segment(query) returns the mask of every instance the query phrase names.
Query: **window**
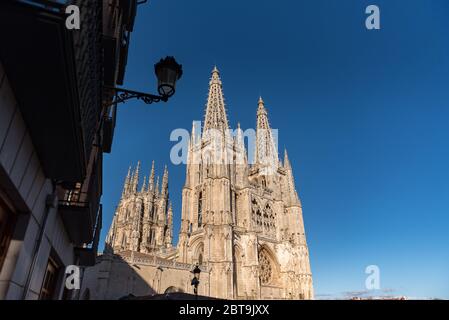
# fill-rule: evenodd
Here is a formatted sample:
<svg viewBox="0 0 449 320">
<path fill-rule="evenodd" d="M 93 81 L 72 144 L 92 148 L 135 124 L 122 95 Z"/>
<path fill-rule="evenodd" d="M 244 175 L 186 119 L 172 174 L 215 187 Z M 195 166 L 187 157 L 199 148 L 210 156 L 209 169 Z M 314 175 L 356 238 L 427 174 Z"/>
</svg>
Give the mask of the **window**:
<svg viewBox="0 0 449 320">
<path fill-rule="evenodd" d="M 266 188 L 267 186 L 265 177 L 262 177 L 262 184 L 263 188 Z"/>
<path fill-rule="evenodd" d="M 261 250 L 259 253 L 259 275 L 262 286 L 263 285 L 271 284 L 273 276 L 272 264 L 268 255 L 265 251 L 266 250 Z"/>
<path fill-rule="evenodd" d="M 154 229 L 151 229 L 150 232 L 149 237 L 149 241 L 148 241 L 151 247 L 153 245 L 154 235 Z"/>
<path fill-rule="evenodd" d="M 54 297 L 57 286 L 58 279 L 60 267 L 54 258 L 50 255 L 47 265 L 42 286 L 39 298 L 41 300 L 50 300 Z"/>
<path fill-rule="evenodd" d="M 0 272 L 6 257 L 10 242 L 13 232 L 15 226 L 16 218 L 15 214 L 9 206 L 5 203 L 0 196 Z"/>
<path fill-rule="evenodd" d="M 141 205 L 141 218 L 140 216 L 141 220 L 144 216 L 145 212 L 145 206 L 143 202 Z"/>
<path fill-rule="evenodd" d="M 151 215 L 151 219 L 154 220 L 155 208 L 154 204 L 152 204 Z"/>
<path fill-rule="evenodd" d="M 198 204 L 198 227 L 201 227 L 202 225 L 202 192 L 199 193 Z"/>
<path fill-rule="evenodd" d="M 196 263 L 198 263 L 200 265 L 204 264 L 203 263 L 204 247 L 205 246 L 201 243 L 197 248 L 195 251 Z"/>
</svg>

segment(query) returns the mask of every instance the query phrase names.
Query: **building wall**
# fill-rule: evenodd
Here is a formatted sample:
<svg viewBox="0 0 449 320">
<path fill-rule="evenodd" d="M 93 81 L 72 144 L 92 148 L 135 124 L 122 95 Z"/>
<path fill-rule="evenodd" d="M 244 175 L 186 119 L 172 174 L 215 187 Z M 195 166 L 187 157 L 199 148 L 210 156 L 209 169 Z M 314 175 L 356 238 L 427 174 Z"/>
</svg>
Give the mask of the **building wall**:
<svg viewBox="0 0 449 320">
<path fill-rule="evenodd" d="M 49 255 L 52 249 L 60 261 L 64 266 L 74 264 L 73 248 L 69 241 L 56 208 L 47 209 L 46 202 L 47 196 L 53 193 L 53 183 L 45 177 L 38 157 L 14 96 L 1 62 L 0 64 L 0 192 L 13 203 L 18 217 L 13 236 L 8 249 L 6 259 L 0 273 L 0 299 L 38 299 Z M 43 227 L 45 227 L 41 244 L 38 250 L 33 270 L 29 277 L 36 244 Z M 23 292 L 27 282 L 29 283 L 29 289 L 25 296 Z M 60 280 L 59 296 L 62 294 L 62 276 Z"/>
<path fill-rule="evenodd" d="M 183 264 L 144 254 L 142 255 L 135 253 L 137 256 L 133 258 L 129 253 L 122 255 L 104 254 L 98 258 L 98 263 L 93 267 L 86 268 L 84 274 L 81 292 L 81 297 L 86 296 L 86 292 L 89 292 L 90 299 L 97 300 L 116 300 L 129 294 L 142 297 L 157 294 L 163 294 L 169 289 L 183 292 L 193 294 L 193 288 L 191 284 L 193 265 Z M 198 289 L 198 294 L 207 296 L 210 295 L 210 274 L 207 267 L 201 265 L 200 283 Z"/>
</svg>

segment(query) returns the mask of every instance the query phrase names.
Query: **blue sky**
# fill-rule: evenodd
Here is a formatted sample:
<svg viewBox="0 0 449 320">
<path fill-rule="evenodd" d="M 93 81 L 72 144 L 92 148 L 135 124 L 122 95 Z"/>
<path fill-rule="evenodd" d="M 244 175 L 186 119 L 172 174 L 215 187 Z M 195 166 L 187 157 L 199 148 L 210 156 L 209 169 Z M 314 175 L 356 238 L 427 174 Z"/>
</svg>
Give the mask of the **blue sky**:
<svg viewBox="0 0 449 320">
<path fill-rule="evenodd" d="M 170 175 L 170 195 L 174 206 L 176 235 L 179 229 L 182 187 L 185 179 L 185 165 L 171 165 L 169 154 L 174 143 L 169 140 L 171 130 L 178 128 L 190 129 L 193 120 L 203 120 L 210 70 L 216 64 L 221 72 L 230 123 L 234 127 L 240 122 L 243 129 L 255 127 L 258 95 L 263 95 L 272 127 L 279 130 L 279 146 L 288 150 L 303 208 L 317 298 L 344 297 L 348 292 L 365 291 L 366 265 L 377 265 L 380 269 L 381 293 L 417 297 L 449 298 L 449 119 L 449 22 L 447 15 L 449 4 L 447 0 L 372 1 L 354 0 L 248 1 L 154 0 L 139 7 L 134 31 L 132 35 L 125 83 L 127 88 L 149 92 L 156 92 L 153 64 L 162 57 L 173 54 L 183 66 L 184 73 L 174 97 L 167 104 L 146 105 L 135 100 L 120 106 L 112 153 L 105 156 L 103 201 L 104 207 L 103 240 L 108 230 L 128 167 L 141 159 L 143 172 L 148 173 L 154 158 L 159 175 L 167 163 Z M 365 27 L 365 8 L 371 4 L 379 5 L 381 12 L 381 31 L 368 31 Z"/>
</svg>

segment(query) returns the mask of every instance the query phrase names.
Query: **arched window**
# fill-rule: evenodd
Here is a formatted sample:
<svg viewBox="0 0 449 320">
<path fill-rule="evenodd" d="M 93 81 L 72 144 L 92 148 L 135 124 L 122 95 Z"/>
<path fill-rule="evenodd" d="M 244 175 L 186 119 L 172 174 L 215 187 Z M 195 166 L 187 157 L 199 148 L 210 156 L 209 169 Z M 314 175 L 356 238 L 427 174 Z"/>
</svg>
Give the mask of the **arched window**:
<svg viewBox="0 0 449 320">
<path fill-rule="evenodd" d="M 200 265 L 203 263 L 204 247 L 203 243 L 199 244 L 195 251 L 195 254 L 194 254 L 196 262 L 197 263 Z"/>
<path fill-rule="evenodd" d="M 155 209 L 154 203 L 152 206 L 151 213 L 151 219 L 154 219 Z"/>
<path fill-rule="evenodd" d="M 198 227 L 201 227 L 202 225 L 202 192 L 199 193 L 198 202 Z"/>
<path fill-rule="evenodd" d="M 261 250 L 259 253 L 259 277 L 262 285 L 267 285 L 271 283 L 273 279 L 273 268 L 271 260 L 265 250 Z"/>
<path fill-rule="evenodd" d="M 272 209 L 270 205 L 267 202 L 265 209 L 264 218 L 266 222 L 267 229 L 266 231 L 270 233 L 274 233 L 276 224 L 275 223 L 276 218 L 275 217 L 275 213 Z"/>
</svg>

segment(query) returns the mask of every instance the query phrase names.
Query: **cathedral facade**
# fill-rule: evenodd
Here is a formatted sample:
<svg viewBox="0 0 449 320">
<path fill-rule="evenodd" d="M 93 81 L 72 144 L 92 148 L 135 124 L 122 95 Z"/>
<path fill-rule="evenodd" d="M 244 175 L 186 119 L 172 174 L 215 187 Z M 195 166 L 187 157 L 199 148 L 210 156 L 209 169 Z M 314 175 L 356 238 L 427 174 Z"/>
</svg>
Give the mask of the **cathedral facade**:
<svg viewBox="0 0 449 320">
<path fill-rule="evenodd" d="M 182 191 L 181 224 L 177 246 L 172 245 L 173 225 L 173 212 L 168 193 L 168 172 L 165 167 L 161 187 L 155 180 L 154 162 L 149 177 L 139 184 L 140 163 L 133 172 L 129 171 L 124 184 L 123 193 L 106 240 L 106 248 L 97 265 L 85 271 L 84 290 L 90 290 L 88 295 L 100 299 L 114 299 L 127 294 L 144 295 L 174 291 L 193 292 L 190 281 L 192 277 L 191 271 L 196 264 L 202 270 L 198 294 L 225 299 L 313 299 L 313 286 L 301 204 L 296 189 L 291 165 L 286 150 L 282 162 L 279 158 L 274 135 L 269 123 L 267 111 L 261 97 L 258 101 L 253 159 L 248 159 L 243 132 L 239 127 L 234 131 L 230 130 L 227 116 L 219 71 L 215 67 L 211 75 L 205 116 L 202 131 L 194 126 L 188 146 L 185 184 Z"/>
</svg>

